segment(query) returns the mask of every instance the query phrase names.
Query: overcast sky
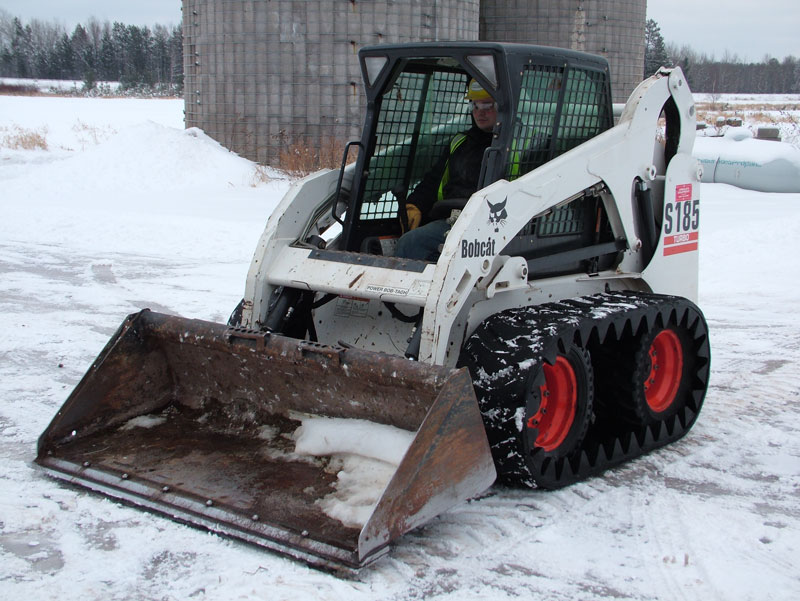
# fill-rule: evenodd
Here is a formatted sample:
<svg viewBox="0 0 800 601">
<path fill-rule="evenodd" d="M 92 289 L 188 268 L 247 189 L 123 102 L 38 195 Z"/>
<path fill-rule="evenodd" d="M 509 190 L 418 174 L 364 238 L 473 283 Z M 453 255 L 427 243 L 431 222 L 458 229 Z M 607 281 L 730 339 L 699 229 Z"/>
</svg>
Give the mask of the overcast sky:
<svg viewBox="0 0 800 601">
<path fill-rule="evenodd" d="M 13 16 L 17 16 L 24 22 L 34 18 L 62 23 L 70 30 L 78 23 L 86 23 L 90 17 L 95 17 L 102 22 L 107 20 L 111 22 L 117 21 L 129 25 L 178 25 L 182 21 L 181 0 L 0 0 L 0 8 L 4 9 Z"/>
<path fill-rule="evenodd" d="M 721 59 L 727 50 L 731 56 L 736 55 L 742 60 L 761 61 L 766 54 L 781 59 L 789 55 L 800 58 L 800 0 L 672 0 L 648 0 L 648 17 L 657 20 L 666 43 L 691 46 L 695 51 Z M 181 20 L 181 0 L 0 0 L 0 7 L 25 21 L 33 18 L 58 21 L 71 30 L 78 23 L 85 23 L 92 15 L 101 21 L 118 21 L 126 24 L 145 25 L 178 25 Z"/>
<path fill-rule="evenodd" d="M 696 51 L 721 59 L 727 49 L 731 56 L 738 55 L 740 59 L 759 62 L 768 54 L 775 58 L 782 59 L 790 55 L 800 59 L 800 0 L 727 0 L 723 2 L 710 0 L 648 0 L 648 17 L 656 21 L 666 42 L 690 46 Z"/>
</svg>

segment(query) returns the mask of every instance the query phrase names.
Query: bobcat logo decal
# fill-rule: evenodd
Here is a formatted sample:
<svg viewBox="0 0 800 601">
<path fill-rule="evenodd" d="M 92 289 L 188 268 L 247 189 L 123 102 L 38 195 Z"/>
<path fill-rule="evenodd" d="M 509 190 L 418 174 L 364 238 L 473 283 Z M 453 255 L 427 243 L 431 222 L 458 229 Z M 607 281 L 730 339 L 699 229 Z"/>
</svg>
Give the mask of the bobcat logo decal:
<svg viewBox="0 0 800 601">
<path fill-rule="evenodd" d="M 487 198 L 487 204 L 489 208 L 489 217 L 488 222 L 494 226 L 494 231 L 499 233 L 499 228 L 505 224 L 508 214 L 505 208 L 507 202 L 507 198 L 500 203 L 492 204 Z"/>
</svg>

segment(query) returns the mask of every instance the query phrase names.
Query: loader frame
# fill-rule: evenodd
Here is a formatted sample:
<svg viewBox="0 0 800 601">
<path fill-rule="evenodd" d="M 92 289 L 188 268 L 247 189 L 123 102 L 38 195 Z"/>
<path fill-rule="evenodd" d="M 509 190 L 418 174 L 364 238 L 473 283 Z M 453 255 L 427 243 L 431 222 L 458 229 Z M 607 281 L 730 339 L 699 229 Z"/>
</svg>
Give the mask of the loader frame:
<svg viewBox="0 0 800 601">
<path fill-rule="evenodd" d="M 365 127 L 353 162 L 338 171 L 325 170 L 295 182 L 270 217 L 253 255 L 242 301 L 226 326 L 141 310 L 125 320 L 40 437 L 35 461 L 52 475 L 110 496 L 326 567 L 360 568 L 383 555 L 392 541 L 457 504 L 481 494 L 499 477 L 515 485 L 555 489 L 679 439 L 690 429 L 700 411 L 708 383 L 710 359 L 707 326 L 696 304 L 700 209 L 698 168 L 690 153 L 694 137 L 694 105 L 681 69 L 662 69 L 637 87 L 614 125 L 606 60 L 576 52 L 535 46 L 478 42 L 372 46 L 359 51 L 367 99 Z M 427 168 L 471 122 L 463 94 L 472 77 L 497 100 L 498 121 L 491 146 L 485 152 L 478 191 L 460 202 L 437 261 L 416 261 L 393 256 L 406 199 Z M 302 457 L 293 445 L 307 419 L 364 420 L 404 431 L 410 443 L 359 524 L 346 523 L 320 505 L 336 489 L 339 449 Z M 662 373 L 673 374 L 656 402 L 648 388 Z M 545 414 L 560 416 L 553 431 Z"/>
<path fill-rule="evenodd" d="M 369 47 L 359 52 L 369 103 L 357 161 L 340 173 L 321 172 L 295 184 L 268 223 L 248 275 L 241 324 L 258 330 L 276 322 L 269 314 L 293 304 L 277 302 L 288 291 L 325 298 L 328 306 L 314 310 L 315 333 L 321 342 L 338 342 L 410 357 L 431 364 L 455 366 L 463 342 L 482 320 L 499 310 L 610 290 L 658 291 L 696 299 L 699 172 L 690 154 L 694 136 L 694 105 L 681 69 L 662 70 L 636 88 L 614 127 L 605 59 L 565 50 L 511 44 L 473 43 L 460 45 L 430 44 Z M 382 142 L 383 115 L 397 113 L 397 83 L 408 73 L 424 78 L 434 73 L 474 77 L 496 95 L 499 123 L 492 146 L 486 151 L 482 175 L 483 186 L 471 197 L 453 225 L 436 263 L 407 260 L 370 252 L 366 240 L 400 235 L 397 213 L 408 190 L 403 187 L 416 167 L 398 149 L 412 147 L 416 129 Z M 533 138 L 523 133 L 538 124 L 521 120 L 526 102 L 554 114 L 547 148 L 525 161 L 521 144 Z M 342 301 L 363 302 L 375 336 L 364 333 L 364 324 L 335 318 Z M 558 82 L 558 99 L 550 108 L 544 87 L 524 88 L 525 83 L 548 75 Z M 578 99 L 587 96 L 588 85 L 566 85 L 572 72 L 592 83 L 595 95 L 582 104 L 568 103 L 567 93 Z M 678 232 L 667 232 L 666 225 L 688 206 L 691 216 L 687 227 Z M 574 232 L 570 216 L 579 213 L 591 216 Z M 409 322 L 402 326 L 385 305 L 398 308 Z M 548 238 L 547 233 L 561 227 L 574 235 Z M 443 146 L 453 130 L 439 124 Z M 324 248 L 309 242 L 328 233 Z M 491 211 L 501 205 L 505 213 L 500 220 Z M 619 156 L 637 157 L 634 168 Z M 580 106 L 578 113 L 569 114 L 569 106 Z"/>
</svg>

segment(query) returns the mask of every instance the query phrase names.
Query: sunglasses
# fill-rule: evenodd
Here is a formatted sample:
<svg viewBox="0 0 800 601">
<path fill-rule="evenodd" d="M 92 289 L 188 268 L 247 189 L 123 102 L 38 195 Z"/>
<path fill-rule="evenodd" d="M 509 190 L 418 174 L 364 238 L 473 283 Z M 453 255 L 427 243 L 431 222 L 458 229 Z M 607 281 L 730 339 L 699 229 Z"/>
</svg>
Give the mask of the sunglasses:
<svg viewBox="0 0 800 601">
<path fill-rule="evenodd" d="M 483 101 L 471 101 L 470 103 L 472 111 L 481 110 L 492 110 L 496 109 L 496 102 L 489 100 Z"/>
</svg>

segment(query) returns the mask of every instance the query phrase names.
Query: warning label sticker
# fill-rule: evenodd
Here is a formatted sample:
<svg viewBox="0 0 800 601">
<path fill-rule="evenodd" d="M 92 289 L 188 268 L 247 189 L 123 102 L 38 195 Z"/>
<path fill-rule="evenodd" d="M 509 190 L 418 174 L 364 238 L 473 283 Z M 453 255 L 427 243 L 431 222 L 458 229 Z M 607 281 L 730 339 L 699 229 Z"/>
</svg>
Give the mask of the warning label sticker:
<svg viewBox="0 0 800 601">
<path fill-rule="evenodd" d="M 687 201 L 692 200 L 692 183 L 683 184 L 676 186 L 676 202 Z"/>
<path fill-rule="evenodd" d="M 337 301 L 335 312 L 336 317 L 358 317 L 362 318 L 368 316 L 369 306 L 369 301 L 365 299 L 361 299 L 350 297 L 340 297 Z"/>
</svg>

